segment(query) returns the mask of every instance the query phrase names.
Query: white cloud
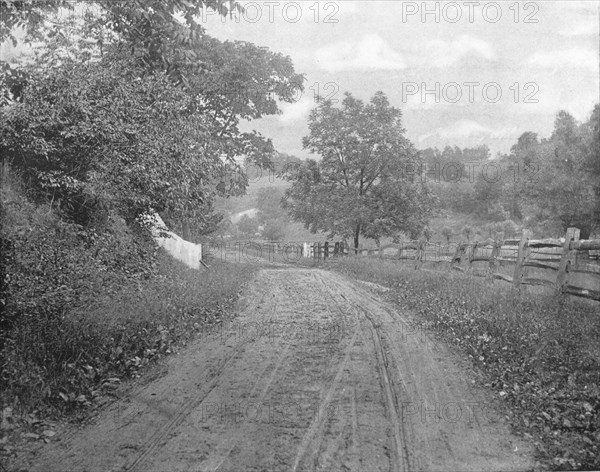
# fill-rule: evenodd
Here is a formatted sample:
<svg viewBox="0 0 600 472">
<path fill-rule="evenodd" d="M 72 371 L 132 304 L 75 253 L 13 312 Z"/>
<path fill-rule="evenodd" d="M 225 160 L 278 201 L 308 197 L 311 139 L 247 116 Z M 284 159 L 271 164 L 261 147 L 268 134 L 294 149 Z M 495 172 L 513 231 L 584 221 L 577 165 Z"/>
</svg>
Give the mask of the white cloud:
<svg viewBox="0 0 600 472">
<path fill-rule="evenodd" d="M 337 5 L 340 9 L 342 13 L 354 13 L 356 12 L 358 8 L 357 6 L 357 2 L 356 2 L 348 0 L 341 2 Z"/>
<path fill-rule="evenodd" d="M 600 86 L 600 81 L 597 76 L 592 82 L 583 81 L 571 83 L 568 88 L 563 84 L 549 80 L 539 84 L 540 88 L 539 93 L 536 95 L 537 103 L 525 103 L 522 99 L 517 103 L 508 102 L 510 112 L 519 115 L 537 115 L 537 117 L 547 116 L 549 121 L 553 121 L 553 116 L 560 110 L 565 110 L 572 114 L 575 118 L 581 121 L 587 119 L 593 107 L 600 99 L 598 91 Z"/>
<path fill-rule="evenodd" d="M 566 0 L 568 1 L 557 2 L 557 5 L 563 8 L 567 8 L 568 10 L 587 15 L 597 13 L 599 10 L 597 3 L 592 1 L 586 0 Z"/>
<path fill-rule="evenodd" d="M 590 49 L 576 48 L 572 48 L 567 50 L 559 50 L 535 53 L 528 61 L 528 65 L 546 68 L 551 68 L 556 70 L 563 69 L 567 67 L 588 69 L 598 72 L 600 60 L 597 52 Z"/>
<path fill-rule="evenodd" d="M 312 92 L 309 91 L 309 94 L 303 96 L 301 99 L 294 103 L 283 103 L 279 105 L 283 113 L 277 117 L 279 122 L 286 125 L 298 122 L 300 121 L 305 122 L 311 110 L 317 106 L 312 96 Z"/>
<path fill-rule="evenodd" d="M 375 34 L 364 35 L 359 41 L 343 41 L 327 45 L 317 50 L 315 55 L 315 59 L 318 65 L 323 69 L 329 72 L 334 72 L 346 70 L 398 70 L 406 67 L 403 57 L 398 53 L 382 38 Z"/>
<path fill-rule="evenodd" d="M 463 119 L 449 126 L 438 129 L 438 134 L 443 138 L 452 138 L 456 137 L 463 138 L 471 137 L 477 135 L 490 133 L 490 129 L 472 120 Z"/>
<path fill-rule="evenodd" d="M 414 94 L 407 94 L 401 106 L 402 110 L 413 110 L 424 111 L 439 110 L 442 108 L 448 109 L 449 108 L 463 108 L 468 105 L 462 100 L 454 103 L 443 99 L 441 99 L 437 102 L 435 101 L 435 97 L 430 95 L 425 97 L 424 98 L 422 93 L 418 93 Z M 463 95 L 466 92 L 462 91 Z"/>
<path fill-rule="evenodd" d="M 466 57 L 471 56 L 482 58 L 486 60 L 493 60 L 496 56 L 492 47 L 485 41 L 466 35 L 462 35 L 457 39 L 450 42 L 446 42 L 441 40 L 432 40 L 427 43 L 425 47 L 425 51 L 419 56 L 419 61 L 423 66 L 446 67 L 451 66 L 456 64 Z"/>
<path fill-rule="evenodd" d="M 564 29 L 559 32 L 559 34 L 566 37 L 587 36 L 597 36 L 599 32 L 599 27 L 598 23 L 597 18 L 586 18 L 585 20 L 577 22 L 570 27 Z"/>
<path fill-rule="evenodd" d="M 481 143 L 488 139 L 504 139 L 519 133 L 517 127 L 502 127 L 497 129 L 493 129 L 482 125 L 475 121 L 467 119 L 461 119 L 448 126 L 439 128 L 432 133 L 426 134 L 419 136 L 418 141 L 421 143 L 430 139 L 435 138 L 460 143 L 468 142 L 473 143 Z"/>
</svg>

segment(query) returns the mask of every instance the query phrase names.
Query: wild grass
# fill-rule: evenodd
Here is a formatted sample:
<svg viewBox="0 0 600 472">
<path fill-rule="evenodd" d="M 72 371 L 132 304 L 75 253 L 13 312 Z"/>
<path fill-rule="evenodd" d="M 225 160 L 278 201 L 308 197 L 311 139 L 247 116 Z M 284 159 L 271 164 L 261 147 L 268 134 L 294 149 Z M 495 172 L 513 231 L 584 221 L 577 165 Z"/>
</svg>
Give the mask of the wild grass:
<svg viewBox="0 0 600 472">
<path fill-rule="evenodd" d="M 3 356 L 4 380 L 3 401 L 22 413 L 34 411 L 53 416 L 79 413 L 114 387 L 114 383 L 139 375 L 145 366 L 168 354 L 208 325 L 219 322 L 228 317 L 243 284 L 248 281 L 254 269 L 252 265 L 212 264 L 210 271 L 201 272 L 188 269 L 161 252 L 159 256 L 159 275 L 151 280 L 131 284 L 110 295 L 98 293 L 98 299 L 90 306 L 60 313 L 34 313 L 16 325 L 8 335 Z"/>
<path fill-rule="evenodd" d="M 2 228 L 0 232 L 2 247 L 0 335 L 0 398 L 4 420 L 9 413 L 11 421 L 2 421 L 2 425 L 16 430 L 16 418 L 33 415 L 37 418 L 85 417 L 87 410 L 121 381 L 139 375 L 145 366 L 169 353 L 206 326 L 228 317 L 243 285 L 257 268 L 249 264 L 230 264 L 216 261 L 209 270 L 190 270 L 155 247 L 148 237 L 122 225 L 111 224 L 102 229 L 81 227 L 67 222 L 50 206 L 31 203 L 15 182 L 3 180 L 2 195 Z"/>
<path fill-rule="evenodd" d="M 561 298 L 541 290 L 515 292 L 510 285 L 499 281 L 494 283 L 466 274 L 435 271 L 416 271 L 407 264 L 369 259 L 350 258 L 329 266 L 334 270 L 389 287 L 387 297 L 400 308 L 408 312 L 416 324 L 462 350 L 473 362 L 485 383 L 508 407 L 514 429 L 529 438 L 535 443 L 539 460 L 547 467 L 555 469 L 600 469 L 600 307 L 598 303 Z"/>
</svg>

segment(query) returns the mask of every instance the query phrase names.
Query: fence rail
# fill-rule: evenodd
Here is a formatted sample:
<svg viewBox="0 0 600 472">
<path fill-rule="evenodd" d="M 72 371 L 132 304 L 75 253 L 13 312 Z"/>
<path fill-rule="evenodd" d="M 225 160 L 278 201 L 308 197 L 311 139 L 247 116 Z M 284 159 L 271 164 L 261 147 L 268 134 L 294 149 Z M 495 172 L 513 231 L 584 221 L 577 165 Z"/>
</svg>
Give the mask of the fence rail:
<svg viewBox="0 0 600 472">
<path fill-rule="evenodd" d="M 333 253 L 330 243 L 304 244 L 303 256 L 321 259 L 332 257 L 351 255 L 355 257 L 376 257 L 383 259 L 412 262 L 416 270 L 422 269 L 424 263 L 446 263 L 451 270 L 456 270 L 511 283 L 518 289 L 523 285 L 546 286 L 552 287 L 559 293 L 600 301 L 600 239 L 590 240 L 579 240 L 579 228 L 569 228 L 564 238 L 531 239 L 531 232 L 525 229 L 520 239 L 504 239 L 500 233 L 495 240 L 491 238 L 481 242 L 450 244 L 429 243 L 425 241 L 414 241 L 398 244 L 388 244 L 375 249 L 363 249 L 353 250 L 343 243 L 335 243 Z M 546 274 L 550 272 L 554 277 L 546 278 L 529 274 L 532 269 Z M 474 270 L 475 264 L 488 264 L 483 272 Z M 512 265 L 512 274 L 504 273 L 498 269 Z"/>
<path fill-rule="evenodd" d="M 427 242 L 423 240 L 384 245 L 376 249 L 352 248 L 344 241 L 308 243 L 269 241 L 208 242 L 203 248 L 207 261 L 211 256 L 233 261 L 261 259 L 285 262 L 297 262 L 302 258 L 311 258 L 322 261 L 344 257 L 372 257 L 411 263 L 417 271 L 427 262 L 450 269 L 511 283 L 518 289 L 523 285 L 552 286 L 558 293 L 572 295 L 600 301 L 600 240 L 579 240 L 579 229 L 569 228 L 564 238 L 531 239 L 531 232 L 525 230 L 520 239 L 504 239 L 500 232 L 495 239 L 490 238 L 480 242 L 442 244 Z M 544 277 L 540 274 L 551 274 L 551 278 Z"/>
</svg>

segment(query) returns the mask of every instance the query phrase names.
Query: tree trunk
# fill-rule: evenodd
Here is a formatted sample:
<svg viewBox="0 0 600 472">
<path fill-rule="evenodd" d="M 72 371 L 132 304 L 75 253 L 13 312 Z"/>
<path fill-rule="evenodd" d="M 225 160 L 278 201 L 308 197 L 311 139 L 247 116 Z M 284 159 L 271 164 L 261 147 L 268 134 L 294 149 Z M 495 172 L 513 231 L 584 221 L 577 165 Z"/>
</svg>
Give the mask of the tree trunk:
<svg viewBox="0 0 600 472">
<path fill-rule="evenodd" d="M 355 254 L 359 253 L 358 252 L 359 241 L 360 229 L 360 224 L 358 224 L 355 229 L 354 234 L 354 240 Z"/>
</svg>

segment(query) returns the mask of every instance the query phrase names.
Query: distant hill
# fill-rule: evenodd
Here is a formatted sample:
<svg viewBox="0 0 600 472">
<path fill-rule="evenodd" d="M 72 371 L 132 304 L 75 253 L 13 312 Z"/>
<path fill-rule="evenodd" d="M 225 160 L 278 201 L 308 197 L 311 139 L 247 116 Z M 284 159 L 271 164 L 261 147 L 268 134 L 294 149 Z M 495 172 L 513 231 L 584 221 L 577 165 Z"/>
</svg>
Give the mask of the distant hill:
<svg viewBox="0 0 600 472">
<path fill-rule="evenodd" d="M 226 199 L 222 198 L 217 198 L 215 202 L 215 209 L 223 213 L 230 218 L 235 215 L 252 209 L 256 207 L 257 194 L 260 189 L 268 187 L 273 187 L 281 189 L 283 191 L 289 187 L 290 183 L 284 180 L 276 178 L 273 176 L 267 176 L 251 180 L 249 186 L 246 190 L 246 195 Z"/>
</svg>

